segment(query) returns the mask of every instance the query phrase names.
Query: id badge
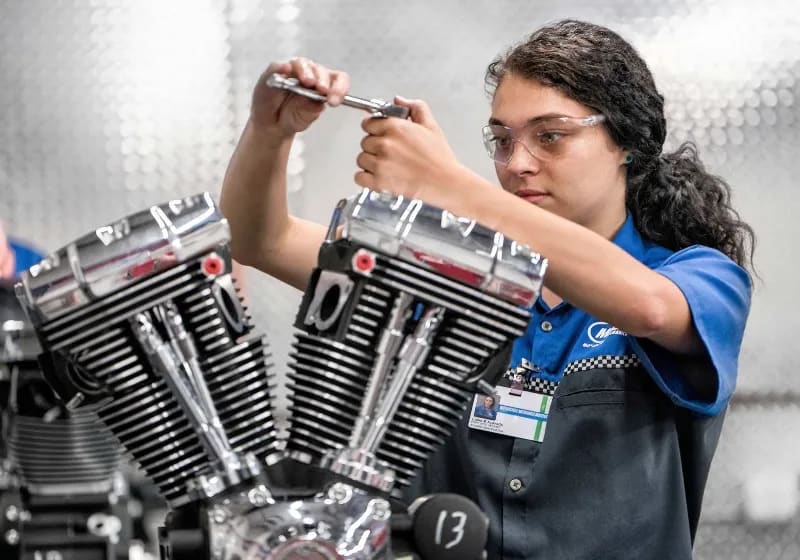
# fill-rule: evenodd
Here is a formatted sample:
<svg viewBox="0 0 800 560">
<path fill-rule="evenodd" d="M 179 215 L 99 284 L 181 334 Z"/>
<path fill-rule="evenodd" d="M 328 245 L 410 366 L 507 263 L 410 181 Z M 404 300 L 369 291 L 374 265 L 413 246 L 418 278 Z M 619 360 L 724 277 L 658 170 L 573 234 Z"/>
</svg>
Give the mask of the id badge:
<svg viewBox="0 0 800 560">
<path fill-rule="evenodd" d="M 520 377 L 520 368 L 508 371 L 500 381 L 493 394 L 475 394 L 468 424 L 469 428 L 540 442 L 544 439 L 550 407 L 552 402 L 554 388 L 549 387 L 550 383 L 543 380 L 532 380 L 526 376 L 524 382 Z"/>
</svg>

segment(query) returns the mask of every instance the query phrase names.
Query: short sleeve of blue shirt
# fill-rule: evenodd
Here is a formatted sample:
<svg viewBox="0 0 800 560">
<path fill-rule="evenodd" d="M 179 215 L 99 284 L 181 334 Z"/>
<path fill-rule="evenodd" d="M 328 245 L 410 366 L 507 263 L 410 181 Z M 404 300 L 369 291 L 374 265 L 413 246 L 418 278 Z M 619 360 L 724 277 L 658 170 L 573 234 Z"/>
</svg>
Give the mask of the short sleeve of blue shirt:
<svg viewBox="0 0 800 560">
<path fill-rule="evenodd" d="M 705 415 L 714 415 L 722 412 L 733 392 L 737 378 L 738 358 L 751 299 L 751 285 L 747 272 L 719 251 L 696 244 L 673 254 L 653 269 L 677 285 L 686 298 L 696 330 L 705 349 L 703 356 L 682 358 L 647 340 L 632 338 L 631 343 L 647 371 L 664 392 L 678 405 Z"/>
</svg>

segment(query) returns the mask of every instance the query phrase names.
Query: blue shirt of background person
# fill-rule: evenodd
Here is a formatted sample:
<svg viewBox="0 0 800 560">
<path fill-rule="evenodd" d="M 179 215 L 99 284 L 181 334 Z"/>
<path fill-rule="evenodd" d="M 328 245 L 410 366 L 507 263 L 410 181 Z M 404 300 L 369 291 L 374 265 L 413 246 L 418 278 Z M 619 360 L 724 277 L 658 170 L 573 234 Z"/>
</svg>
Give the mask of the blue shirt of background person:
<svg viewBox="0 0 800 560">
<path fill-rule="evenodd" d="M 14 254 L 15 258 L 14 277 L 15 279 L 23 272 L 27 270 L 32 266 L 39 263 L 45 255 L 29 245 L 18 240 L 14 239 L 9 239 L 9 246 Z"/>
</svg>

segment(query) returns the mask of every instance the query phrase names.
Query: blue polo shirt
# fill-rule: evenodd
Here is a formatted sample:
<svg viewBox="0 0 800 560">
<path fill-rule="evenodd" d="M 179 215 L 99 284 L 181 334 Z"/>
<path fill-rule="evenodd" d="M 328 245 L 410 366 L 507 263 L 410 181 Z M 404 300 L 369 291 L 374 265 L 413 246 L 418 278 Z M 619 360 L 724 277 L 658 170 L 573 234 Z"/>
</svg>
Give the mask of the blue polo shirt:
<svg viewBox="0 0 800 560">
<path fill-rule="evenodd" d="M 533 309 L 532 319 L 525 334 L 514 344 L 511 365 L 518 366 L 523 358 L 529 360 L 544 379 L 557 382 L 571 369 L 591 365 L 591 360 L 612 359 L 639 361 L 661 390 L 676 404 L 702 414 L 716 415 L 725 407 L 735 387 L 739 354 L 750 303 L 751 288 L 747 272 L 719 251 L 698 245 L 674 252 L 641 238 L 630 214 L 612 241 L 639 261 L 671 280 L 683 293 L 688 303 L 697 332 L 706 350 L 705 356 L 686 361 L 648 341 L 636 338 L 564 302 L 551 310 L 540 297 Z M 598 274 L 597 282 L 604 282 L 602 275 Z"/>
<path fill-rule="evenodd" d="M 490 535 L 487 547 L 489 560 L 576 559 L 690 559 L 706 481 L 723 423 L 727 403 L 735 386 L 738 356 L 750 302 L 750 282 L 746 272 L 720 252 L 698 245 L 674 252 L 641 238 L 630 216 L 612 241 L 645 265 L 672 280 L 685 295 L 697 332 L 706 350 L 700 356 L 680 357 L 644 339 L 637 339 L 565 302 L 551 309 L 540 298 L 534 306 L 528 330 L 513 346 L 511 366 L 530 360 L 539 386 L 547 388 L 554 394 L 542 443 L 468 428 L 469 408 L 452 436 L 431 458 L 406 495 L 410 498 L 432 492 L 459 492 L 476 502 L 490 519 Z M 597 282 L 608 281 L 598 272 Z"/>
</svg>

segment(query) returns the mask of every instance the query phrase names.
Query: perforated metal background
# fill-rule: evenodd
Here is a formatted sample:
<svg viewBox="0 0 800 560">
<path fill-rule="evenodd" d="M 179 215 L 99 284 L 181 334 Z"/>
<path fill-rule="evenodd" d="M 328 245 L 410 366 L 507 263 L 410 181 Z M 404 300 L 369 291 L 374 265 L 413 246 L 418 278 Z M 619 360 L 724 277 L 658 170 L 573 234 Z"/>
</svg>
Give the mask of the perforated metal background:
<svg viewBox="0 0 800 560">
<path fill-rule="evenodd" d="M 236 139 L 246 119 L 253 82 L 268 62 L 300 53 L 351 72 L 354 95 L 389 97 L 396 93 L 428 100 L 458 156 L 489 179 L 494 174 L 483 153 L 478 132 L 488 113 L 482 73 L 488 60 L 541 24 L 562 17 L 576 17 L 611 26 L 633 42 L 647 59 L 667 100 L 671 145 L 694 138 L 707 165 L 734 185 L 736 205 L 759 234 L 757 261 L 760 275 L 742 356 L 739 388 L 712 471 L 697 548 L 697 558 L 800 558 L 800 518 L 796 509 L 800 468 L 796 341 L 800 326 L 795 288 L 799 267 L 796 175 L 800 172 L 800 1 L 789 0 L 758 4 L 742 0 L 543 1 L 523 0 L 356 1 L 246 0 L 0 0 L 0 217 L 12 233 L 49 251 L 104 222 L 166 199 L 203 190 L 217 192 Z M 290 206 L 299 215 L 325 222 L 337 198 L 351 194 L 362 114 L 346 109 L 330 110 L 303 138 L 290 163 Z M 260 274 L 248 273 L 248 292 L 257 321 L 269 334 L 280 364 L 285 359 L 299 293 Z"/>
</svg>

